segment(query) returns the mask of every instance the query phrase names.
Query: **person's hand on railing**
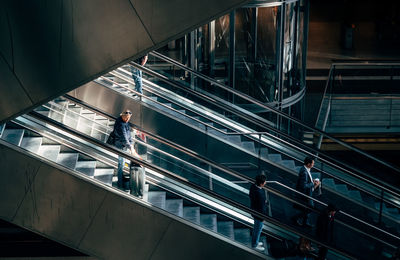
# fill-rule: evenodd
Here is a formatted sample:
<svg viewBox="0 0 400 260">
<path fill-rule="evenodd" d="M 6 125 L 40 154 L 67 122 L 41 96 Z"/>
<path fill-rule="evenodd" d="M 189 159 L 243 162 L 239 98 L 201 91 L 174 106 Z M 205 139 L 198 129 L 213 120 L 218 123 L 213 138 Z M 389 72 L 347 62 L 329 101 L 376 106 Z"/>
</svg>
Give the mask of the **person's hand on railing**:
<svg viewBox="0 0 400 260">
<path fill-rule="evenodd" d="M 131 155 L 132 155 L 139 158 L 141 160 L 143 160 L 141 156 L 138 154 L 137 153 L 135 150 L 133 145 L 131 145 L 130 148 Z"/>
</svg>

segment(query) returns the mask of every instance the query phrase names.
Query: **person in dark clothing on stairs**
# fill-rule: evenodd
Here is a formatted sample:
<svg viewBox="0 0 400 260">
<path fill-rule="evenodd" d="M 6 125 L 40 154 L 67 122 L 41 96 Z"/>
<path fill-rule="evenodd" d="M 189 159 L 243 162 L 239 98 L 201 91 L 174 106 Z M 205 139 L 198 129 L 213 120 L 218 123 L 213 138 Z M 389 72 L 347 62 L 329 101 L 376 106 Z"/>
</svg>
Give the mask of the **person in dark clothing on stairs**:
<svg viewBox="0 0 400 260">
<path fill-rule="evenodd" d="M 333 239 L 334 217 L 336 213 L 337 209 L 335 205 L 331 204 L 328 204 L 327 208 L 318 216 L 317 220 L 316 231 L 316 235 L 320 242 L 327 243 L 332 243 Z M 327 252 L 327 248 L 325 247 L 320 247 L 317 260 L 322 260 L 326 258 Z"/>
<path fill-rule="evenodd" d="M 296 185 L 296 190 L 310 197 L 313 195 L 313 191 L 320 186 L 320 181 L 317 179 L 313 180 L 311 173 L 311 169 L 314 165 L 314 159 L 310 157 L 306 157 L 304 161 L 304 166 L 300 168 L 298 177 Z M 305 227 L 310 228 L 312 227 L 308 222 L 309 217 L 310 213 L 311 213 L 309 209 L 301 207 L 296 204 L 293 206 L 301 212 L 292 217 L 292 221 L 296 224 Z M 313 199 L 312 200 L 300 195 L 297 195 L 298 199 L 303 202 L 310 207 L 314 207 Z"/>
<path fill-rule="evenodd" d="M 134 156 L 140 158 L 134 149 L 134 142 L 131 135 L 131 128 L 129 124 L 129 121 L 132 115 L 131 111 L 127 109 L 122 112 L 115 122 L 113 131 L 115 136 L 115 146 L 125 152 L 129 151 Z M 123 157 L 119 156 L 118 163 L 118 167 L 117 171 L 118 181 L 117 183 L 119 188 L 124 189 L 123 180 L 123 171 L 125 160 Z M 131 164 L 130 170 L 131 172 L 133 168 Z"/>
<path fill-rule="evenodd" d="M 250 199 L 251 209 L 255 210 L 261 214 L 266 215 L 267 213 L 267 199 L 266 192 L 263 188 L 266 183 L 266 175 L 261 174 L 256 176 L 255 183 L 251 186 L 249 194 Z M 262 242 L 259 241 L 261 233 L 263 226 L 263 220 L 253 215 L 254 221 L 254 225 L 252 235 L 252 247 L 256 250 L 260 251 L 264 251 L 265 249 Z"/>
</svg>

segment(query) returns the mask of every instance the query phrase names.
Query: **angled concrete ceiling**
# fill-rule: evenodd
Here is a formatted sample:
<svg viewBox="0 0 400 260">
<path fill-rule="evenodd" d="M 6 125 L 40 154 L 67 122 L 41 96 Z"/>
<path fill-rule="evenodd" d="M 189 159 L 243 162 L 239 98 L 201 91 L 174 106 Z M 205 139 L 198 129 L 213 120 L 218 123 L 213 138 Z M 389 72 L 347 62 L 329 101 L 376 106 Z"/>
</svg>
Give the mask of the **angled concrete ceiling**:
<svg viewBox="0 0 400 260">
<path fill-rule="evenodd" d="M 107 0 L 50 0 L 6 0 L 1 3 L 0 13 L 0 123 L 24 113 L 40 104 L 65 93 L 99 76 L 130 59 L 138 57 L 150 50 L 156 49 L 197 27 L 250 1 L 248 0 L 116 0 L 111 1 Z"/>
</svg>

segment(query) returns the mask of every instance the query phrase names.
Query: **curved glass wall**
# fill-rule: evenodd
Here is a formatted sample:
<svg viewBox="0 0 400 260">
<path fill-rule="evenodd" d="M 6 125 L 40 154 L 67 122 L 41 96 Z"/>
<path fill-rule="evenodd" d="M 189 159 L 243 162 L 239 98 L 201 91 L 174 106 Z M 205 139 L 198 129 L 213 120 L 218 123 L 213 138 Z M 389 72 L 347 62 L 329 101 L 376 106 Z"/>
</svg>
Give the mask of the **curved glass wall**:
<svg viewBox="0 0 400 260">
<path fill-rule="evenodd" d="M 255 0 L 243 7 L 235 10 L 228 14 L 220 17 L 186 35 L 180 39 L 171 43 L 160 52 L 190 67 L 214 78 L 220 82 L 255 98 L 262 102 L 281 108 L 289 107 L 301 99 L 304 92 L 305 80 L 305 56 L 307 40 L 307 26 L 308 9 L 307 0 L 281 1 L 259 1 Z M 226 99 L 240 105 L 246 106 L 250 111 L 252 107 L 244 101 L 231 96 L 226 96 Z M 191 79 L 189 75 L 179 75 L 195 85 L 197 79 Z M 264 111 L 252 111 L 258 113 Z"/>
</svg>

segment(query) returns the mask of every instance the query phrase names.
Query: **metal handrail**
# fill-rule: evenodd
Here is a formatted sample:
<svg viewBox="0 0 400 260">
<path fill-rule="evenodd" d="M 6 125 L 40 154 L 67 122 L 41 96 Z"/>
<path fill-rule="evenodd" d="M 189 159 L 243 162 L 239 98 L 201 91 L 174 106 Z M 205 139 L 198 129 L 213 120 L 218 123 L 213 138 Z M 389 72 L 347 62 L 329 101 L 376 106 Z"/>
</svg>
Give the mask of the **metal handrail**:
<svg viewBox="0 0 400 260">
<path fill-rule="evenodd" d="M 142 129 L 138 125 L 130 124 L 133 128 L 145 133 L 149 136 L 156 140 L 190 156 L 199 157 L 198 159 L 205 163 L 211 165 L 215 168 L 228 173 L 233 170 L 224 166 L 217 164 L 207 158 L 197 154 L 188 149 L 170 141 L 162 137 L 148 132 Z M 111 118 L 111 119 L 115 120 L 116 118 L 109 115 L 93 107 L 88 104 L 69 95 L 64 95 L 65 98 L 70 100 L 81 105 L 85 106 L 90 109 L 95 111 L 105 117 Z M 293 144 L 285 141 L 267 132 L 247 132 L 227 133 L 223 132 L 224 134 L 231 135 L 241 135 L 262 134 L 266 135 L 271 138 L 276 139 L 280 142 L 284 143 L 287 145 L 292 146 Z M 341 179 L 341 181 L 349 185 L 359 189 L 373 197 L 377 197 L 376 195 L 367 190 L 358 187 L 352 183 Z M 318 170 L 322 173 L 324 173 L 332 177 L 336 177 L 331 174 L 322 170 Z M 384 199 L 384 201 L 398 208 L 398 206 L 394 204 L 390 201 Z M 235 172 L 235 174 L 239 174 L 234 176 L 239 178 L 240 174 Z M 303 153 L 309 153 L 305 150 L 301 150 Z M 203 124 L 205 123 L 201 121 Z M 247 182 L 250 180 L 246 180 Z M 362 206 L 366 207 L 365 205 Z"/>
<path fill-rule="evenodd" d="M 244 181 L 247 183 L 252 183 L 253 179 L 247 176 L 237 172 L 229 168 L 222 165 L 216 163 L 210 160 L 187 149 L 175 144 L 170 141 L 168 141 L 174 149 L 177 149 L 193 157 L 210 165 L 215 168 L 223 171 L 228 174 Z M 267 183 L 271 183 L 276 184 L 290 191 L 298 196 L 311 200 L 315 202 L 324 206 L 327 206 L 327 204 L 316 199 L 312 197 L 306 195 L 284 184 L 280 183 L 276 181 L 267 181 Z M 347 213 L 341 210 L 341 213 L 358 222 L 368 226 L 376 230 L 392 237 L 392 238 L 400 240 L 400 238 L 386 231 L 376 227 Z M 299 204 L 297 201 L 290 198 L 285 195 L 265 187 L 266 190 L 279 196 L 283 197 L 291 202 Z M 140 129 L 136 125 L 130 124 L 141 131 L 147 134 L 145 135 L 156 137 L 152 139 L 165 139 L 158 136 Z M 110 118 L 115 120 L 115 117 L 109 115 L 103 112 L 99 111 L 102 116 Z M 85 103 L 72 97 L 72 101 L 80 104 Z M 82 104 L 87 108 L 92 109 L 91 105 Z M 143 143 L 142 145 L 148 145 Z M 308 208 L 314 210 L 316 209 Z"/>
<path fill-rule="evenodd" d="M 304 237 L 315 243 L 326 247 L 333 251 L 337 252 L 342 255 L 352 258 L 349 254 L 317 240 L 305 233 L 300 232 L 287 224 L 282 223 L 271 217 L 264 215 L 241 204 L 229 198 L 227 198 L 214 192 L 204 188 L 196 184 L 189 182 L 183 178 L 162 168 L 141 160 L 112 146 L 97 140 L 84 134 L 77 132 L 73 129 L 36 112 L 34 111 L 27 113 L 34 118 L 45 121 L 47 123 L 56 127 L 61 128 L 65 131 L 85 141 L 117 155 L 125 158 L 138 164 L 143 165 L 148 168 L 161 173 L 176 181 L 185 183 L 189 187 L 199 191 L 209 196 L 231 205 L 251 215 L 269 222 L 281 228 L 288 230 L 296 235 Z M 295 202 L 307 208 L 312 209 L 295 201 Z M 277 192 L 270 188 L 269 188 L 270 192 Z M 379 239 L 374 237 L 374 239 L 379 240 Z"/>
<path fill-rule="evenodd" d="M 293 228 L 276 220 L 271 217 L 263 215 L 246 207 L 241 204 L 231 200 L 230 199 L 203 188 L 195 184 L 189 182 L 165 170 L 160 170 L 158 166 L 151 165 L 150 168 L 148 164 L 142 161 L 138 161 L 136 158 L 126 154 L 114 148 L 111 152 L 115 153 L 137 163 L 145 164 L 145 166 L 156 171 L 161 172 L 169 177 L 174 180 L 179 182 L 183 181 L 186 185 L 207 195 L 216 198 L 221 201 L 225 203 L 230 204 L 239 209 L 245 212 L 250 215 L 256 216 L 268 221 L 281 228 L 286 229 L 295 234 L 301 236 L 303 236 L 318 244 L 325 246 L 324 244 L 309 237 L 296 230 L 293 230 Z M 97 140 L 82 134 L 78 133 L 74 130 L 59 123 L 35 112 L 31 112 L 31 116 L 35 117 L 33 118 L 39 117 L 42 121 L 43 117 L 45 122 L 57 127 L 61 127 L 65 131 L 69 132 L 74 135 L 77 136 L 85 141 L 99 146 L 103 149 L 108 150 L 108 145 L 101 142 Z M 358 232 L 387 245 L 392 247 L 394 246 L 376 237 L 366 233 L 356 228 L 350 226 L 338 220 L 338 222 Z M 290 201 L 302 205 L 277 191 L 271 188 L 267 188 L 268 191 L 275 194 L 280 194 L 280 196 Z M 342 254 L 347 254 L 339 250 L 328 246 L 329 249 L 336 251 Z M 308 207 L 309 206 L 301 205 L 311 210 L 315 211 L 316 210 Z"/>
<path fill-rule="evenodd" d="M 318 150 L 315 150 L 314 148 L 307 146 L 307 149 L 311 150 L 315 153 L 305 152 L 310 155 L 321 154 L 330 160 L 323 159 L 320 155 L 318 158 L 322 161 L 334 167 L 351 175 L 369 183 L 369 184 L 396 196 L 399 196 L 396 191 L 400 190 L 399 189 L 371 176 L 370 175 L 343 163 L 340 164 L 355 172 L 357 172 L 360 174 L 356 174 L 330 161 L 335 161 L 334 159 Z M 200 94 L 191 89 L 185 88 L 174 82 L 173 82 L 166 77 L 137 64 L 131 62 L 130 64 L 139 69 L 153 76 L 157 77 L 166 82 L 180 89 L 188 92 L 193 93 L 199 97 L 203 98 L 204 95 L 200 93 Z M 291 136 L 281 132 L 278 130 L 267 125 L 263 124 L 263 126 L 269 129 L 269 130 L 277 132 L 278 134 L 290 139 L 295 143 L 299 144 L 299 141 L 295 139 Z M 224 108 L 231 112 L 233 110 L 228 107 Z M 255 122 L 248 118 L 246 118 L 256 124 L 260 124 L 259 122 Z M 359 175 L 361 174 L 368 177 L 368 179 Z M 206 96 L 205 99 L 209 100 L 210 98 Z M 221 104 L 215 104 L 213 105 L 221 106 Z M 297 147 L 298 150 L 305 150 Z M 388 201 L 386 202 L 393 204 L 392 202 Z M 240 112 L 232 112 L 238 114 Z M 364 190 L 364 189 L 359 187 L 359 189 Z M 306 146 L 305 145 L 301 143 L 302 146 Z M 376 194 L 372 196 L 377 197 Z M 207 118 L 212 121 L 214 120 Z"/>
<path fill-rule="evenodd" d="M 320 157 L 320 160 L 329 164 L 336 168 L 360 179 L 367 182 L 373 186 L 378 187 L 382 189 L 381 185 L 374 183 L 380 181 L 375 178 L 371 177 L 372 181 L 361 176 L 355 174 L 346 169 L 343 168 Z M 372 196 L 377 198 L 378 200 L 382 200 L 391 205 L 397 208 L 400 207 L 391 201 L 384 198 L 379 197 L 375 194 L 374 194 L 362 187 L 359 187 L 342 179 L 339 178 L 341 181 L 351 185 L 364 192 Z M 292 143 L 284 141 L 281 138 L 279 141 L 291 146 L 300 151 L 313 156 L 314 155 L 322 152 L 313 149 L 309 147 L 307 148 L 311 150 L 316 154 L 313 154 L 292 144 Z M 179 88 L 180 87 L 177 83 L 170 82 L 170 80 L 165 77 L 159 76 L 158 73 L 152 72 L 146 72 L 151 75 L 158 76 L 163 80 L 170 84 L 171 84 Z M 131 79 L 123 75 L 118 75 L 121 73 L 113 73 L 114 76 L 121 77 L 130 83 Z M 114 84 L 119 85 L 120 87 L 132 92 L 137 93 L 129 88 L 114 82 Z M 165 107 L 178 113 L 182 114 L 183 113 L 175 109 L 169 107 L 164 104 L 161 104 Z M 271 127 L 267 125 L 263 125 L 272 131 L 277 131 L 276 129 Z M 292 137 L 283 133 L 278 133 L 283 136 L 289 139 Z M 202 121 L 196 120 L 200 123 L 205 125 L 211 127 Z M 335 160 L 330 157 L 326 155 L 324 156 L 333 161 Z M 275 139 L 279 139 L 272 135 L 270 133 L 269 136 Z M 127 73 L 124 69 L 119 69 L 125 73 Z M 297 139 L 292 141 L 295 143 L 298 143 Z M 327 173 L 330 176 L 337 178 L 331 174 Z M 231 111 L 230 107 L 226 108 L 229 111 Z M 110 82 L 114 81 L 104 78 Z M 182 115 L 184 115 L 188 117 L 187 113 Z M 208 118 L 209 120 L 214 121 L 213 119 Z M 222 132 L 218 129 L 212 128 L 216 130 Z M 148 91 L 152 91 L 151 89 L 147 89 Z M 183 90 L 189 91 L 193 91 L 185 89 Z M 322 169 L 318 171 L 324 172 Z M 351 169 L 348 165 L 347 167 Z M 170 100 L 171 102 L 175 101 Z M 305 145 L 301 143 L 301 145 Z M 253 140 L 257 141 L 256 139 Z M 296 158 L 293 159 L 297 160 Z M 276 165 L 278 167 L 280 166 Z"/>
<path fill-rule="evenodd" d="M 324 92 L 322 98 L 323 96 L 323 100 L 322 101 L 324 100 L 326 95 L 329 83 L 332 76 L 332 72 L 334 67 L 332 66 L 331 65 L 328 75 L 327 80 L 325 86 Z M 321 103 L 317 117 L 316 124 L 319 122 L 320 118 L 323 105 L 323 102 L 321 102 Z"/>
<path fill-rule="evenodd" d="M 255 99 L 236 90 L 217 82 L 211 78 L 201 74 L 189 68 L 184 65 L 179 63 L 172 59 L 161 54 L 157 53 L 153 51 L 151 54 L 161 59 L 164 59 L 168 62 L 170 62 L 179 67 L 190 72 L 203 79 L 207 81 L 213 85 L 221 88 L 250 102 L 258 105 L 268 110 L 300 125 L 301 126 L 325 136 L 330 139 L 344 146 L 345 147 L 358 152 L 365 156 L 382 164 L 395 171 L 400 173 L 400 168 L 396 167 L 385 162 L 361 150 L 326 133 L 325 132 L 308 125 L 293 117 L 279 110 L 269 106 Z M 144 70 L 145 68 L 139 64 L 137 68 Z M 371 64 L 366 64 L 360 63 L 360 65 L 369 65 Z M 342 65 L 340 62 L 334 65 Z M 377 63 L 378 65 L 381 63 Z"/>
</svg>

